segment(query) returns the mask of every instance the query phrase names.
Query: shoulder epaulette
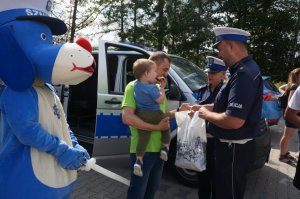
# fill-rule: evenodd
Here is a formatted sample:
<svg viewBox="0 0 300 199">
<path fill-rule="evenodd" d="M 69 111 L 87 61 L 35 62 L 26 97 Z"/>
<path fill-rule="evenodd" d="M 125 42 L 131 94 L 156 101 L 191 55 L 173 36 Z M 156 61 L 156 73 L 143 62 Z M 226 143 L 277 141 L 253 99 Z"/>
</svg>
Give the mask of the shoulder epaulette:
<svg viewBox="0 0 300 199">
<path fill-rule="evenodd" d="M 207 87 L 209 85 L 205 84 L 203 85 L 201 85 L 199 89 L 200 90 Z"/>
</svg>

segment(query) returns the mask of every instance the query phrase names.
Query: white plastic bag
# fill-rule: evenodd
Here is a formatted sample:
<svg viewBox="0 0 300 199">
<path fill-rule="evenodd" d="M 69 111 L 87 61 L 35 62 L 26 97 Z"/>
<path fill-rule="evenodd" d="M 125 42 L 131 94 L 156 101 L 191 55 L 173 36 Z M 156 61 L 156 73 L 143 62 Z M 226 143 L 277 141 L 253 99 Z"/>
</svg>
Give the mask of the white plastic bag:
<svg viewBox="0 0 300 199">
<path fill-rule="evenodd" d="M 175 112 L 176 121 L 178 126 L 177 131 L 177 150 L 175 164 L 178 167 L 198 171 L 202 171 L 206 169 L 206 146 L 207 142 L 205 120 L 198 117 L 198 112 L 196 112 L 192 118 L 188 115 L 188 111 Z"/>
</svg>

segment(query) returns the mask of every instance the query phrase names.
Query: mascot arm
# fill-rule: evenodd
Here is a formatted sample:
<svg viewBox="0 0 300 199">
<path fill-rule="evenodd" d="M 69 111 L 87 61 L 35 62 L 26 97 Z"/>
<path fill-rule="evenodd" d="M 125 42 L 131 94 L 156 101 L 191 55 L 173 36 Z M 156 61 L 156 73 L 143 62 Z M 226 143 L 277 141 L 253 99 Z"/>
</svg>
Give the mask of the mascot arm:
<svg viewBox="0 0 300 199">
<path fill-rule="evenodd" d="M 69 132 L 71 139 L 73 147 L 80 150 L 84 152 L 84 156 L 88 161 L 90 158 L 90 156 L 86 149 L 81 146 L 78 142 L 77 139 L 71 129 L 69 127 L 68 131 L 69 129 Z"/>
<path fill-rule="evenodd" d="M 68 125 L 68 130 L 72 143 L 73 148 L 75 148 L 82 151 L 84 154 L 85 159 L 87 160 L 91 159 L 90 158 L 89 154 L 86 149 L 81 146 L 78 142 L 77 139 L 72 131 L 69 127 Z M 46 84 L 46 86 L 50 89 L 57 99 L 59 101 L 60 101 L 59 97 L 56 95 L 55 88 L 50 84 Z M 67 121 L 66 122 L 67 124 Z"/>
<path fill-rule="evenodd" d="M 39 122 L 38 117 L 38 100 L 37 95 L 34 89 L 31 88 L 24 92 L 20 92 L 14 91 L 10 89 L 6 89 L 3 93 L 2 98 L 3 107 L 7 117 L 12 132 L 18 139 L 22 144 L 32 147 L 50 154 L 56 157 L 61 166 L 67 169 L 77 169 L 82 165 L 86 163 L 85 153 L 83 151 L 76 148 L 70 147 L 63 141 L 57 137 L 49 133 L 43 128 Z"/>
<path fill-rule="evenodd" d="M 72 130 L 68 127 L 68 129 L 72 143 L 73 148 L 74 147 L 78 144 L 79 144 L 76 137 L 75 136 Z"/>
</svg>

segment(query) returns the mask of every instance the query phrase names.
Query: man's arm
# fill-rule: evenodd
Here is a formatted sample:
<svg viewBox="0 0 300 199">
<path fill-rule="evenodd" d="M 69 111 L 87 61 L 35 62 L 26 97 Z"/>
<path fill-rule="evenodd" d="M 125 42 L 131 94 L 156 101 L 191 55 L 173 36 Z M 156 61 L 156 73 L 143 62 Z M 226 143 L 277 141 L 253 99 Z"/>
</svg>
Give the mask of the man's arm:
<svg viewBox="0 0 300 199">
<path fill-rule="evenodd" d="M 217 126 L 221 128 L 228 129 L 237 129 L 243 126 L 245 122 L 245 120 L 235 117 L 227 115 L 224 113 L 218 113 L 210 111 L 206 108 L 202 106 L 199 110 L 199 117 L 203 119 L 213 123 Z"/>
<path fill-rule="evenodd" d="M 211 104 L 198 105 L 194 105 L 190 108 L 192 109 L 190 110 L 197 111 L 203 106 L 210 111 L 213 111 L 214 104 L 213 103 Z"/>
<path fill-rule="evenodd" d="M 180 104 L 182 105 L 177 109 L 172 110 L 167 113 L 167 116 L 171 119 L 175 118 L 175 113 L 179 111 L 186 111 L 191 110 L 191 105 L 190 107 L 189 103 L 182 103 L 184 104 Z"/>
<path fill-rule="evenodd" d="M 166 119 L 161 120 L 161 122 L 157 124 L 152 124 L 144 122 L 144 121 L 137 116 L 135 114 L 135 109 L 128 107 L 123 107 L 122 112 L 122 120 L 124 124 L 131 126 L 138 129 L 149 131 L 156 131 L 154 130 L 160 131 L 167 130 L 169 127 L 169 118 L 164 118 Z"/>
<path fill-rule="evenodd" d="M 163 103 L 164 100 L 166 96 L 165 95 L 165 89 L 163 88 L 160 89 L 160 95 L 161 93 L 160 97 L 155 100 L 157 104 L 159 104 Z"/>
</svg>

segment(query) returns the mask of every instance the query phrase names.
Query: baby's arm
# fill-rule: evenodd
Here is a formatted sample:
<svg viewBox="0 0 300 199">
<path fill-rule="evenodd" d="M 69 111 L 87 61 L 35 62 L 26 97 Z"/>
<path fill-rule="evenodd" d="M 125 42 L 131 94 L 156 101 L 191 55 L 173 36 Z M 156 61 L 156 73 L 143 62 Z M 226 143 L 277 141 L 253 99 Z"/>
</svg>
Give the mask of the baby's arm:
<svg viewBox="0 0 300 199">
<path fill-rule="evenodd" d="M 161 93 L 160 97 L 155 100 L 156 102 L 156 103 L 160 104 L 164 101 L 165 95 L 166 80 L 167 79 L 163 77 L 159 77 L 160 89 L 160 95 Z"/>
<path fill-rule="evenodd" d="M 160 89 L 160 95 L 161 93 L 160 97 L 155 100 L 157 102 L 155 103 L 161 104 L 163 101 L 165 97 L 165 90 L 162 86 Z"/>
</svg>

